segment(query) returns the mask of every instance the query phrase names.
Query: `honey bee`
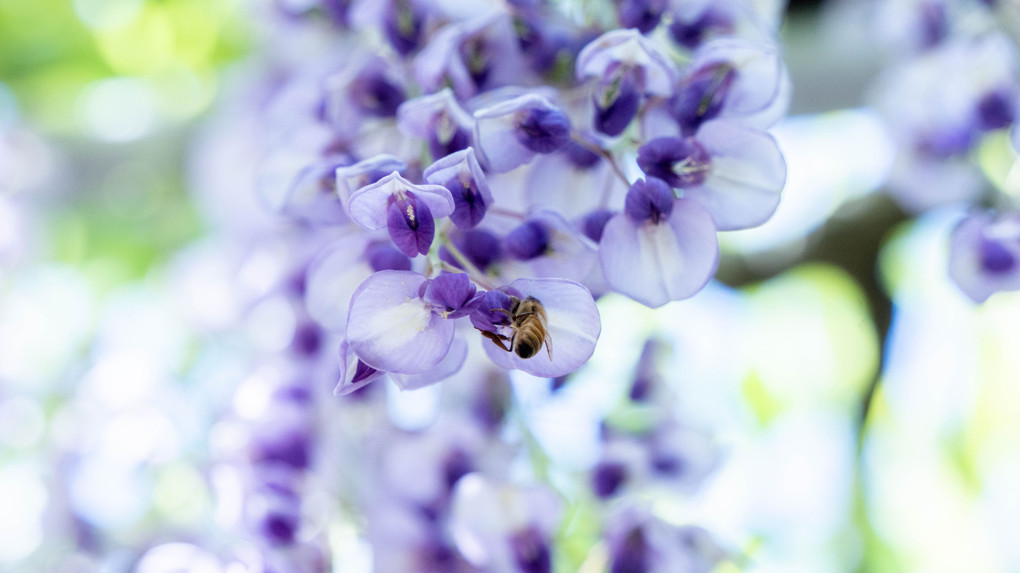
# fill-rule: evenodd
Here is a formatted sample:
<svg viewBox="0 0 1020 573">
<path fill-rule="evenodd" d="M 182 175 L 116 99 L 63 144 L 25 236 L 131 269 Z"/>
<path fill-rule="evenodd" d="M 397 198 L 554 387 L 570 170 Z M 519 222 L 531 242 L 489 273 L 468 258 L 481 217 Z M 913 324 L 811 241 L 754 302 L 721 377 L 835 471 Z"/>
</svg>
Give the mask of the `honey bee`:
<svg viewBox="0 0 1020 573">
<path fill-rule="evenodd" d="M 511 297 L 512 304 L 509 312 L 504 309 L 492 309 L 492 312 L 502 312 L 508 316 L 513 333 L 510 337 L 487 331 L 481 331 L 482 335 L 491 340 L 501 348 L 509 352 L 513 352 L 523 359 L 527 359 L 537 354 L 544 344 L 550 359 L 552 358 L 551 338 L 548 331 L 546 314 L 544 308 L 539 300 L 530 296 L 522 300 L 516 297 Z M 509 341 L 509 349 L 503 342 Z"/>
</svg>

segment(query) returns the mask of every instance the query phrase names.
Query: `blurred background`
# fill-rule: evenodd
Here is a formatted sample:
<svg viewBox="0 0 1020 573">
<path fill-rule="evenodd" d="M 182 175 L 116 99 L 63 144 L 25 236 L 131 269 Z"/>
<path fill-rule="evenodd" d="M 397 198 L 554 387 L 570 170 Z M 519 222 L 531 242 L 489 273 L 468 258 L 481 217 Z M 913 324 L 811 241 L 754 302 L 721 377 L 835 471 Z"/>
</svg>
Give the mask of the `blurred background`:
<svg viewBox="0 0 1020 573">
<path fill-rule="evenodd" d="M 694 494 L 650 499 L 662 519 L 705 527 L 734 555 L 716 570 L 806 572 L 1018 571 L 1020 561 L 1020 295 L 1001 292 L 978 306 L 947 280 L 948 236 L 965 209 L 954 203 L 909 216 L 881 192 L 893 166 L 894 144 L 880 116 L 868 104 L 868 88 L 883 66 L 883 55 L 862 17 L 862 2 L 791 5 L 781 33 L 795 93 L 790 115 L 773 131 L 788 162 L 789 179 L 777 215 L 760 228 L 726 234 L 719 278 L 697 297 L 653 311 L 614 294 L 600 300 L 604 331 L 593 361 L 560 390 L 520 374 L 513 377 L 514 403 L 549 480 L 563 492 L 599 459 L 599 421 L 638 415 L 624 399 L 646 339 L 662 340 L 671 349 L 658 364 L 676 399 L 675 416 L 712 436 L 721 453 L 716 470 Z M 281 262 L 270 255 L 249 257 L 222 237 L 259 217 L 257 200 L 235 194 L 230 153 L 206 154 L 218 123 L 233 113 L 222 100 L 258 62 L 252 56 L 271 23 L 241 0 L 0 0 L 0 572 L 248 571 L 229 558 L 245 537 L 230 525 L 232 473 L 220 471 L 254 398 L 237 389 L 252 379 L 252 357 L 290 345 L 296 319 L 276 304 L 248 304 L 270 288 Z M 371 571 L 363 517 L 340 502 L 312 520 L 301 535 L 320 536 L 335 571 Z M 398 428 L 426 428 L 439 414 L 438 387 L 403 394 L 388 384 L 383 410 Z M 556 571 L 603 571 L 605 548 L 565 527 Z M 990 181 L 1006 181 L 1017 157 L 1003 135 L 980 149 L 979 165 Z M 326 420 L 345 408 L 332 395 L 319 405 Z M 320 480 L 342 479 L 321 461 Z"/>
</svg>

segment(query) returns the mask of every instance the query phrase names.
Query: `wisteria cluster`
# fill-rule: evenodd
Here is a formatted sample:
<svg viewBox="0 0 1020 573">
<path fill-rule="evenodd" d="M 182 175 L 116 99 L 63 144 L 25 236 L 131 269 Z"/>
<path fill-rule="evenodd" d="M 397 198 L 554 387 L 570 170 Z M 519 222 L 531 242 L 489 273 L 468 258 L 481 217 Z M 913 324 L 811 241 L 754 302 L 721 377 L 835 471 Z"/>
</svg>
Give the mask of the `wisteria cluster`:
<svg viewBox="0 0 1020 573">
<path fill-rule="evenodd" d="M 593 353 L 601 328 L 595 297 L 616 291 L 653 308 L 694 295 L 714 276 L 719 256 L 717 232 L 757 227 L 776 210 L 786 175 L 784 158 L 767 129 L 786 113 L 790 82 L 768 22 L 747 3 L 636 1 L 586 4 L 583 15 L 554 4 L 532 1 L 450 3 L 415 1 L 304 4 L 284 10 L 287 33 L 314 29 L 319 44 L 293 61 L 282 58 L 263 110 L 267 149 L 258 183 L 267 204 L 310 230 L 307 244 L 317 254 L 308 271 L 305 297 L 312 319 L 342 336 L 340 394 L 356 390 L 385 373 L 405 390 L 431 384 L 458 370 L 475 339 L 497 365 L 544 377 L 564 376 L 582 366 Z"/>
<path fill-rule="evenodd" d="M 886 120 L 898 151 L 888 185 L 889 193 L 912 215 L 945 205 L 964 204 L 971 208 L 953 233 L 948 274 L 967 296 L 980 303 L 997 291 L 1020 289 L 1020 232 L 1014 181 L 999 177 L 990 178 L 980 165 L 982 150 L 1004 145 L 1008 137 L 1015 149 L 1020 149 L 1016 124 L 1020 95 L 1017 71 L 1016 15 L 1009 3 L 956 0 L 879 1 L 875 21 L 888 23 L 878 28 L 890 62 L 873 89 L 873 101 Z"/>
</svg>

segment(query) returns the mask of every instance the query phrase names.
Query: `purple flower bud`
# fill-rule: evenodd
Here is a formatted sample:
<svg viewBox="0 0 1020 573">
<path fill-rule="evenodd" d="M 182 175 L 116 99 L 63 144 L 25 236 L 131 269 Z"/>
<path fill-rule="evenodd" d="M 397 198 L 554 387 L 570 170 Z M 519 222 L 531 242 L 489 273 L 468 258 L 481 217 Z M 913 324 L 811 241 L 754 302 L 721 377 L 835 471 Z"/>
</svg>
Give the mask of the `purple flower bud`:
<svg viewBox="0 0 1020 573">
<path fill-rule="evenodd" d="M 501 240 L 489 231 L 478 229 L 474 229 L 461 233 L 451 233 L 451 241 L 471 263 L 480 270 L 485 271 L 494 263 L 499 261 L 503 256 Z M 465 271 L 461 262 L 454 258 L 446 247 L 442 246 L 440 250 L 440 259 Z"/>
<path fill-rule="evenodd" d="M 668 57 L 661 52 L 655 45 L 635 29 L 609 31 L 585 46 L 578 56 L 576 64 L 576 76 L 579 80 L 592 77 L 598 78 L 604 82 L 609 82 L 613 76 L 632 75 L 636 84 L 635 89 L 642 95 L 653 95 L 666 98 L 671 95 L 678 75 L 676 68 Z"/>
<path fill-rule="evenodd" d="M 520 225 L 507 234 L 504 240 L 505 249 L 510 255 L 519 260 L 529 260 L 543 255 L 549 247 L 549 232 L 539 221 L 529 220 Z"/>
<path fill-rule="evenodd" d="M 617 7 L 621 28 L 635 28 L 643 34 L 647 34 L 657 27 L 666 3 L 662 0 L 621 0 L 617 3 Z"/>
<path fill-rule="evenodd" d="M 692 138 L 663 137 L 654 139 L 639 148 L 637 162 L 641 169 L 649 176 L 661 179 L 671 186 L 679 188 L 693 187 L 702 184 L 708 175 L 711 165 L 711 158 L 699 142 Z"/>
<path fill-rule="evenodd" d="M 475 307 L 470 304 L 475 297 L 477 289 L 470 281 L 467 274 L 461 273 L 443 273 L 428 282 L 423 294 L 423 300 L 435 306 L 437 311 L 445 318 L 458 318 L 470 314 Z"/>
<path fill-rule="evenodd" d="M 391 238 L 399 250 L 408 257 L 413 257 L 419 254 L 427 254 L 434 238 L 435 230 L 435 224 L 430 209 L 424 201 L 419 201 L 414 193 L 408 192 L 405 198 L 392 201 L 388 207 L 387 227 Z"/>
<path fill-rule="evenodd" d="M 1000 129 L 1008 126 L 1014 121 L 1016 113 L 1015 96 L 1000 89 L 986 94 L 978 101 L 976 112 L 980 128 L 986 130 Z"/>
<path fill-rule="evenodd" d="M 691 20 L 686 20 L 678 14 L 674 14 L 673 20 L 669 27 L 670 36 L 679 44 L 689 49 L 695 49 L 711 37 L 723 35 L 732 35 L 736 28 L 733 17 L 729 14 L 720 9 L 715 8 L 710 4 Z"/>
<path fill-rule="evenodd" d="M 382 69 L 368 66 L 353 80 L 349 88 L 350 97 L 359 110 L 368 115 L 379 117 L 394 117 L 398 107 L 405 99 L 405 94 L 402 87 L 389 79 Z"/>
<path fill-rule="evenodd" d="M 373 272 L 385 270 L 398 270 L 407 271 L 411 270 L 411 259 L 399 251 L 390 244 L 383 242 L 374 242 L 369 244 L 365 251 L 365 258 Z"/>
<path fill-rule="evenodd" d="M 612 496 L 616 493 L 626 480 L 627 476 L 626 467 L 622 463 L 614 461 L 601 461 L 593 468 L 591 476 L 592 487 L 595 494 L 602 499 L 606 499 Z"/>
<path fill-rule="evenodd" d="M 974 213 L 965 218 L 952 232 L 949 260 L 949 274 L 954 283 L 974 302 L 983 302 L 995 292 L 1020 289 L 1020 217 L 1015 213 L 996 216 L 985 213 Z"/>
<path fill-rule="evenodd" d="M 616 79 L 602 88 L 601 93 L 593 94 L 594 108 L 594 126 L 596 130 L 613 137 L 620 135 L 627 127 L 636 115 L 640 105 L 641 97 L 630 74 L 626 73 Z"/>
<path fill-rule="evenodd" d="M 605 225 L 614 214 L 612 211 L 602 209 L 591 212 L 581 220 L 581 229 L 584 235 L 596 243 L 601 241 L 602 236 Z"/>
<path fill-rule="evenodd" d="M 920 13 L 919 18 L 921 25 L 921 47 L 925 48 L 929 48 L 939 45 L 949 34 L 949 19 L 946 12 L 947 8 L 946 3 L 937 1 L 925 1 L 919 3 L 917 7 Z"/>
<path fill-rule="evenodd" d="M 520 143 L 529 149 L 537 153 L 550 153 L 563 147 L 570 140 L 570 121 L 560 110 L 535 108 L 522 113 L 515 130 L 515 136 Z"/>
<path fill-rule="evenodd" d="M 390 45 L 400 54 L 405 56 L 417 49 L 420 44 L 425 17 L 424 12 L 414 0 L 393 0 L 388 2 L 383 15 L 382 30 Z"/>
<path fill-rule="evenodd" d="M 685 78 L 670 101 L 670 112 L 677 121 L 683 134 L 692 135 L 696 132 L 702 123 L 715 117 L 720 113 L 727 96 L 736 78 L 736 72 L 730 64 L 724 62 L 702 68 Z"/>
<path fill-rule="evenodd" d="M 626 533 L 621 540 L 610 549 L 611 555 L 611 562 L 610 573 L 632 573 L 645 572 L 650 570 L 651 561 L 649 553 L 650 549 L 646 541 L 644 533 L 640 526 L 636 526 Z"/>
<path fill-rule="evenodd" d="M 473 147 L 444 157 L 426 169 L 424 176 L 426 182 L 446 187 L 450 192 L 454 200 L 455 206 L 450 218 L 458 227 L 465 230 L 473 228 L 484 218 L 488 206 L 494 202 L 484 174 L 475 157 Z"/>
<path fill-rule="evenodd" d="M 516 532 L 510 535 L 510 543 L 511 553 L 520 573 L 550 573 L 552 569 L 550 551 L 547 539 L 533 526 Z"/>
<path fill-rule="evenodd" d="M 664 181 L 655 177 L 649 177 L 643 180 L 640 179 L 633 183 L 626 197 L 625 204 L 625 212 L 635 223 L 642 223 L 649 220 L 657 225 L 671 215 L 675 198 L 673 191 Z"/>
</svg>

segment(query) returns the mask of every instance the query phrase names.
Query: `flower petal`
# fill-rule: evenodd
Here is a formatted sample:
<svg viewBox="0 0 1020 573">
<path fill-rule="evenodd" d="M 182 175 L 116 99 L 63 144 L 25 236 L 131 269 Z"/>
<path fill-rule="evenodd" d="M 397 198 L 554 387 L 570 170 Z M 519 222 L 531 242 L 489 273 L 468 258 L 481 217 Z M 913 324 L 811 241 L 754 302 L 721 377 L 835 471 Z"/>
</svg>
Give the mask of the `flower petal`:
<svg viewBox="0 0 1020 573">
<path fill-rule="evenodd" d="M 455 337 L 446 355 L 435 367 L 419 374 L 402 374 L 392 373 L 389 377 L 403 390 L 415 390 L 439 382 L 458 372 L 466 360 L 468 349 L 467 342 L 461 337 Z"/>
<path fill-rule="evenodd" d="M 601 331 L 601 321 L 597 307 L 588 289 L 579 283 L 562 279 L 518 279 L 510 285 L 525 297 L 533 297 L 541 303 L 546 313 L 548 333 L 552 343 L 552 359 L 544 346 L 529 359 L 522 359 L 514 353 L 505 351 L 489 341 L 484 341 L 484 348 L 494 362 L 501 367 L 518 369 L 533 375 L 543 377 L 558 377 L 572 372 L 584 364 L 592 355 Z"/>
<path fill-rule="evenodd" d="M 760 225 L 769 219 L 779 205 L 780 195 L 786 181 L 786 164 L 776 142 L 769 134 L 744 127 L 731 121 L 719 120 L 707 122 L 701 126 L 696 136 L 711 157 L 711 174 L 702 186 L 685 191 L 685 195 L 699 202 L 711 213 L 718 230 L 723 231 L 751 228 Z"/>
<path fill-rule="evenodd" d="M 351 348 L 363 362 L 379 370 L 407 374 L 417 374 L 435 367 L 446 355 L 454 336 L 454 323 L 433 312 L 431 306 L 419 297 L 420 287 L 428 280 L 422 275 L 408 271 L 380 271 L 365 280 L 353 295 L 348 313 L 347 338 Z"/>
<path fill-rule="evenodd" d="M 447 189 L 438 185 L 416 185 L 403 178 L 395 171 L 371 184 L 363 187 L 352 193 L 348 206 L 352 220 L 363 227 L 374 230 L 387 227 L 390 197 L 411 190 L 416 197 L 427 205 L 433 217 L 438 218 L 447 216 L 454 211 L 453 198 Z"/>
<path fill-rule="evenodd" d="M 687 298 L 698 292 L 714 275 L 718 261 L 718 244 L 711 215 L 693 200 L 678 199 L 668 221 L 658 225 L 647 223 L 638 225 L 622 214 L 615 216 L 606 224 L 600 244 L 600 253 L 603 271 L 607 281 L 614 290 L 650 307 L 657 307 L 672 301 Z"/>
</svg>

